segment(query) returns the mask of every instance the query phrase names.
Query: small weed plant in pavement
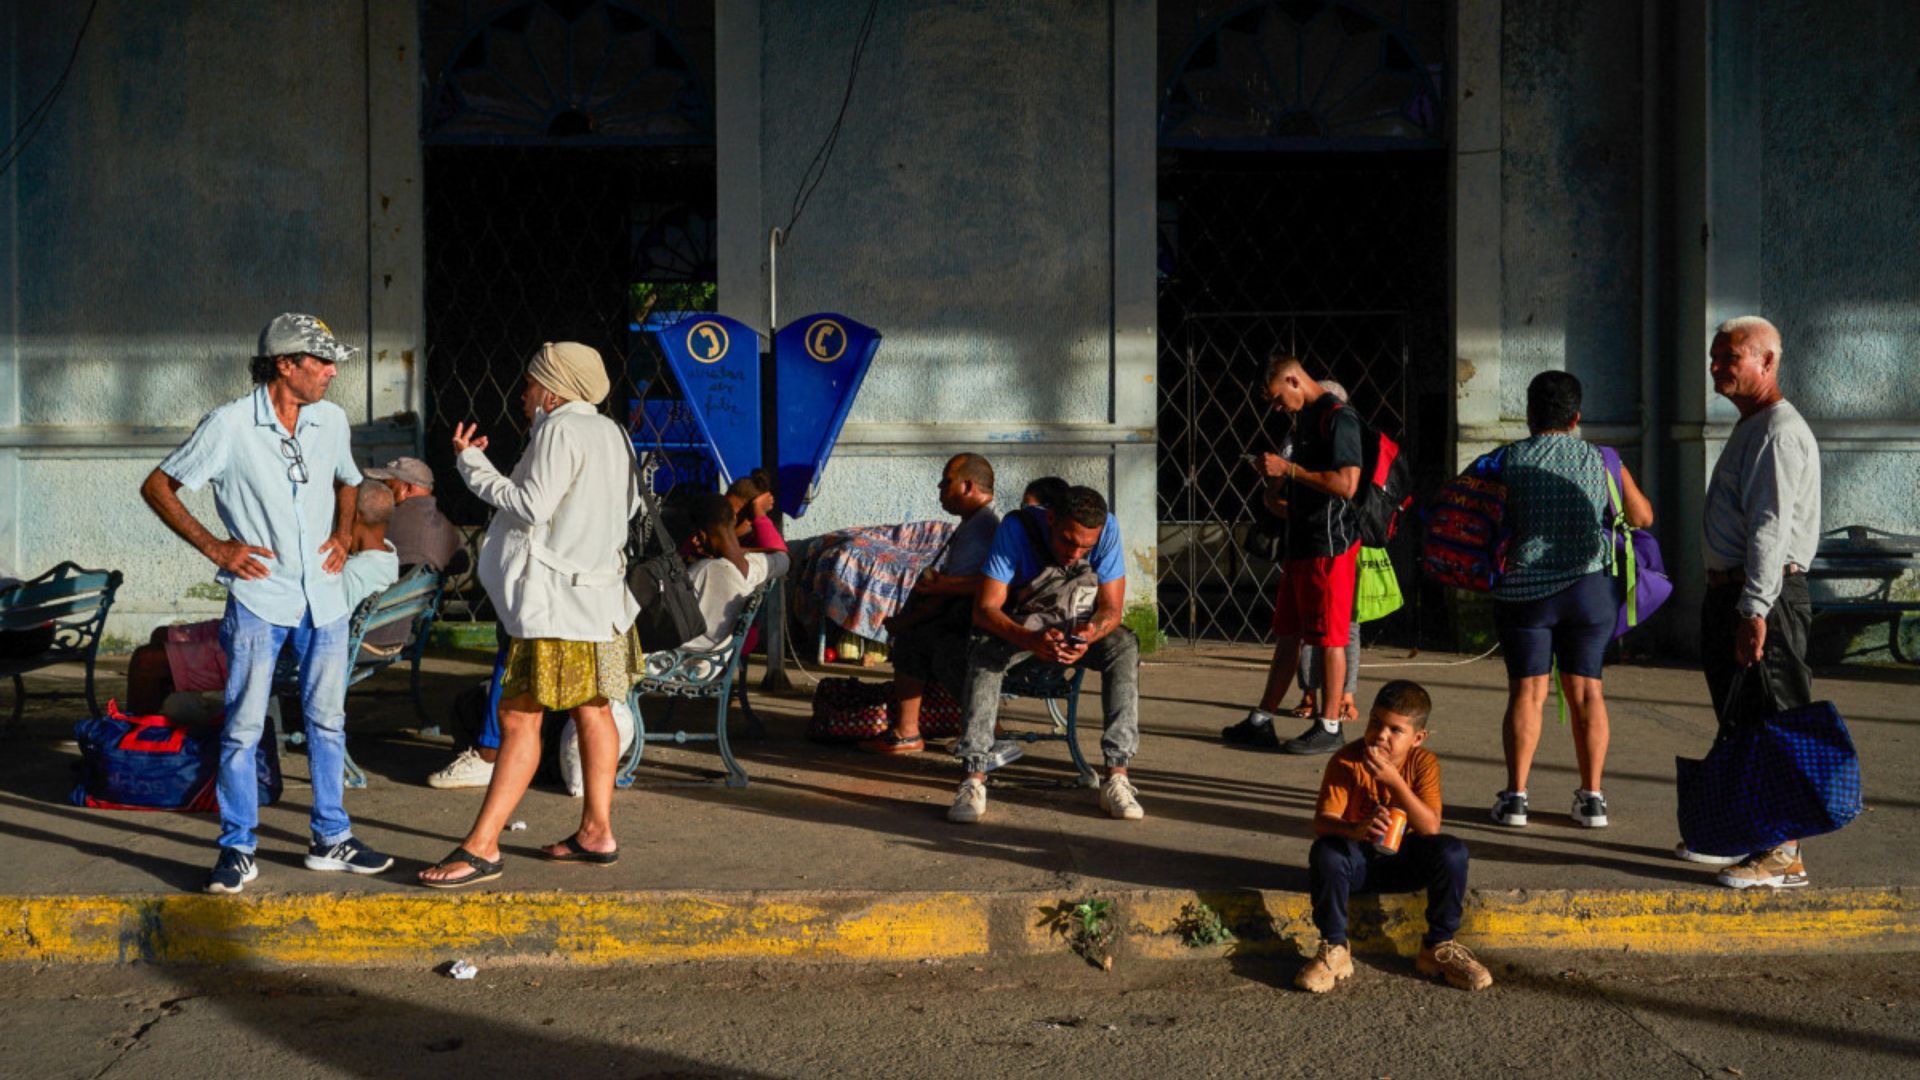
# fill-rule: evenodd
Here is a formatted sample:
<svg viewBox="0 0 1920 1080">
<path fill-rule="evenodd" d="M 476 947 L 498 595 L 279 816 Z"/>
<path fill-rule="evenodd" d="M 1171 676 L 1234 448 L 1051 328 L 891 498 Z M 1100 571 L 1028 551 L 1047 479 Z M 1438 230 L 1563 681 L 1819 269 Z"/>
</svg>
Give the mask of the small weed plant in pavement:
<svg viewBox="0 0 1920 1080">
<path fill-rule="evenodd" d="M 1184 945 L 1190 948 L 1199 948 L 1233 943 L 1237 940 L 1235 935 L 1222 919 L 1218 912 L 1205 902 L 1195 901 L 1183 905 L 1174 923 L 1174 929 L 1179 934 Z"/>
<path fill-rule="evenodd" d="M 1108 950 L 1115 931 L 1112 919 L 1112 900 L 1086 900 L 1078 903 L 1061 902 L 1053 907 L 1043 909 L 1043 922 L 1053 934 L 1066 938 L 1069 948 L 1095 966 L 1110 971 L 1113 960 Z"/>
</svg>

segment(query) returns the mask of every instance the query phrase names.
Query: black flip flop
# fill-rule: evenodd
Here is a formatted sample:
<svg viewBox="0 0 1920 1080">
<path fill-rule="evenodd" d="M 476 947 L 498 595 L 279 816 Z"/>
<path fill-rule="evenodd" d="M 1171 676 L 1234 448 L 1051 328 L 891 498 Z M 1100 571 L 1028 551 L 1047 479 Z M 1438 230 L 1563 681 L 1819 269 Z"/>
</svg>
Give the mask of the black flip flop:
<svg viewBox="0 0 1920 1080">
<path fill-rule="evenodd" d="M 565 852 L 558 855 L 542 850 L 542 854 L 548 861 L 606 866 L 616 863 L 618 859 L 618 850 L 607 852 L 590 851 L 579 844 L 577 833 L 557 843 Z"/>
<path fill-rule="evenodd" d="M 429 869 L 436 869 L 456 864 L 465 864 L 473 869 L 475 873 L 459 878 L 436 880 L 417 878 L 420 884 L 426 887 L 440 889 L 459 888 L 497 879 L 502 875 L 503 861 L 488 862 L 459 846 L 455 850 Z"/>
</svg>

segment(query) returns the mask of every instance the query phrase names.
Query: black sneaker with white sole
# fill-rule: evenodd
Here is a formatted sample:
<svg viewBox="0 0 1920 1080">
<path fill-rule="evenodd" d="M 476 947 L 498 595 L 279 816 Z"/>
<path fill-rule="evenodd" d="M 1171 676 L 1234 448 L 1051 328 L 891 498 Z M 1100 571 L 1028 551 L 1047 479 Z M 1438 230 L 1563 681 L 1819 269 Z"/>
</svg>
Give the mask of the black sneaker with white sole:
<svg viewBox="0 0 1920 1080">
<path fill-rule="evenodd" d="M 239 894 L 245 885 L 258 877 L 257 866 L 252 854 L 235 848 L 222 848 L 215 866 L 210 873 L 205 888 L 206 892 L 216 894 Z"/>
<path fill-rule="evenodd" d="M 1602 793 L 1576 790 L 1571 813 L 1573 820 L 1579 825 L 1590 828 L 1603 828 L 1609 825 L 1607 804 Z"/>
<path fill-rule="evenodd" d="M 1272 727 L 1270 718 L 1263 718 L 1257 711 L 1252 711 L 1244 718 L 1238 722 L 1222 729 L 1221 736 L 1224 742 L 1239 744 L 1256 743 L 1263 733 L 1271 739 Z"/>
<path fill-rule="evenodd" d="M 1300 735 L 1282 744 L 1279 749 L 1284 753 L 1298 755 L 1308 755 L 1332 753 L 1341 749 L 1347 743 L 1340 731 L 1328 731 L 1319 721 L 1314 721 L 1308 729 Z"/>
<path fill-rule="evenodd" d="M 1493 821 L 1504 826 L 1513 827 L 1525 827 L 1528 823 L 1528 795 L 1524 792 L 1503 791 L 1498 794 L 1490 815 Z"/>
<path fill-rule="evenodd" d="M 308 869 L 318 871 L 343 871 L 364 875 L 378 874 L 390 868 L 394 861 L 392 857 L 375 852 L 351 836 L 332 845 L 313 844 L 303 862 Z"/>
</svg>

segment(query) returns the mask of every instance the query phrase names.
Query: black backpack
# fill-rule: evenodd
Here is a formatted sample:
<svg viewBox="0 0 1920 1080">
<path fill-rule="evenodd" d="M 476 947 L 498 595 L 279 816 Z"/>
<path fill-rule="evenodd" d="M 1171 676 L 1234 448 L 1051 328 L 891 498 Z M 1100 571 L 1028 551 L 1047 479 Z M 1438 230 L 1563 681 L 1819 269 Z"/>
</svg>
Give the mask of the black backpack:
<svg viewBox="0 0 1920 1080">
<path fill-rule="evenodd" d="M 642 647 L 647 652 L 674 650 L 707 630 L 683 559 L 662 520 L 661 510 L 644 485 L 641 489 L 642 512 L 630 522 L 626 556 L 626 585 L 641 608 L 635 624 Z"/>
</svg>

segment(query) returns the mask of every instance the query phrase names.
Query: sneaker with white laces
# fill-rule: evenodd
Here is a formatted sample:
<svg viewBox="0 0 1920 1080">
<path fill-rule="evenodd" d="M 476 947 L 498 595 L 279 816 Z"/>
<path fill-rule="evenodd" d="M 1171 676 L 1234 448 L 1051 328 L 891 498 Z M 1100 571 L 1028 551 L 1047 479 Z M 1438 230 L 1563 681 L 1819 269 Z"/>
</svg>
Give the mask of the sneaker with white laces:
<svg viewBox="0 0 1920 1080">
<path fill-rule="evenodd" d="M 258 872 L 256 863 L 252 854 L 235 848 L 222 848 L 215 866 L 210 873 L 205 888 L 205 892 L 217 894 L 237 894 L 241 892 L 245 884 L 256 879 Z"/>
<path fill-rule="evenodd" d="M 1675 845 L 1674 852 L 1677 858 L 1698 864 L 1714 866 L 1731 866 L 1745 860 L 1743 856 L 1723 856 L 1711 855 L 1693 851 L 1683 841 Z"/>
<path fill-rule="evenodd" d="M 1526 792 L 1501 791 L 1497 794 L 1495 803 L 1489 813 L 1493 821 L 1504 826 L 1519 828 L 1528 825 L 1528 797 Z"/>
<path fill-rule="evenodd" d="M 1314 958 L 1297 973 L 1294 980 L 1296 986 L 1311 993 L 1325 993 L 1335 988 L 1339 982 L 1351 977 L 1354 972 L 1349 946 L 1345 944 L 1329 944 L 1323 941 Z"/>
<path fill-rule="evenodd" d="M 332 845 L 312 844 L 304 861 L 306 868 L 317 871 L 342 871 L 364 875 L 378 874 L 390 868 L 394 861 L 392 857 L 374 851 L 351 836 Z"/>
<path fill-rule="evenodd" d="M 1731 888 L 1742 889 L 1757 887 L 1783 888 L 1804 887 L 1808 882 L 1798 843 L 1780 845 L 1770 850 L 1752 855 L 1735 866 L 1722 870 L 1718 877 L 1720 883 Z"/>
<path fill-rule="evenodd" d="M 449 764 L 428 777 L 428 786 L 438 789 L 451 789 L 481 787 L 489 786 L 495 765 L 481 757 L 477 748 L 469 747 L 456 756 Z"/>
<path fill-rule="evenodd" d="M 948 820 L 957 823 L 977 823 L 985 815 L 987 796 L 984 780 L 968 778 L 960 785 L 953 803 L 948 812 Z"/>
<path fill-rule="evenodd" d="M 1110 775 L 1100 789 L 1099 801 L 1101 808 L 1113 818 L 1124 820 L 1141 820 L 1144 816 L 1144 811 L 1137 799 L 1137 792 L 1125 774 L 1116 773 Z"/>
<path fill-rule="evenodd" d="M 1603 828 L 1609 826 L 1608 807 L 1602 792 L 1580 789 L 1575 792 L 1571 815 L 1574 821 L 1581 826 L 1591 828 Z"/>
<path fill-rule="evenodd" d="M 1416 969 L 1424 975 L 1441 977 L 1452 986 L 1472 992 L 1492 986 L 1493 979 L 1488 969 L 1475 958 L 1469 949 L 1455 941 L 1449 940 L 1433 946 L 1423 947 L 1416 960 Z"/>
</svg>

